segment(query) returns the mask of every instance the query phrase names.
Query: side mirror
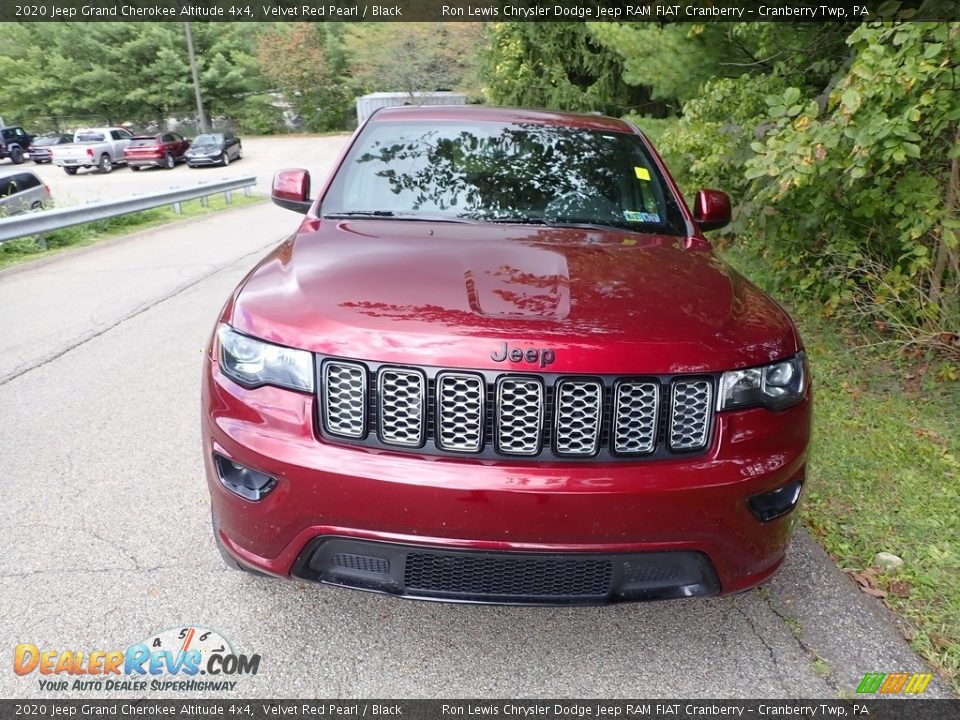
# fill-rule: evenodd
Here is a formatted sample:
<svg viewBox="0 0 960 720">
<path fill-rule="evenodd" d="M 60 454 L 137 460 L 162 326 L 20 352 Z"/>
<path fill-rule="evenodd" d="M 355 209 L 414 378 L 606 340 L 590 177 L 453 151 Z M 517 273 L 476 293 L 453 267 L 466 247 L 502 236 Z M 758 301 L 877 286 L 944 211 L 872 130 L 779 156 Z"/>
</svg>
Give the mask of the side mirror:
<svg viewBox="0 0 960 720">
<path fill-rule="evenodd" d="M 278 171 L 275 175 L 273 182 L 271 195 L 273 202 L 279 206 L 305 215 L 310 209 L 313 201 L 309 198 L 310 188 L 310 175 L 308 171 L 303 169 L 288 169 Z"/>
<path fill-rule="evenodd" d="M 729 196 L 722 191 L 707 189 L 702 189 L 697 192 L 694 203 L 694 218 L 702 232 L 706 232 L 722 228 L 729 224 L 731 220 L 731 206 Z"/>
</svg>

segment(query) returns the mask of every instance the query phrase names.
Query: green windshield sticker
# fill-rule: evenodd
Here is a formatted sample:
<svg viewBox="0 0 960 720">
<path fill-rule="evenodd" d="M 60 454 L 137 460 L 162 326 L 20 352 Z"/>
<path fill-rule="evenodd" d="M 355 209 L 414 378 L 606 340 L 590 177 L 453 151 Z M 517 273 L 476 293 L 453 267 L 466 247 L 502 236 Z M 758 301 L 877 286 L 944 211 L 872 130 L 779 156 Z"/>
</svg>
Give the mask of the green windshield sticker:
<svg viewBox="0 0 960 720">
<path fill-rule="evenodd" d="M 624 217 L 627 221 L 634 222 L 660 223 L 660 218 L 659 214 L 626 210 L 622 212 Z"/>
</svg>

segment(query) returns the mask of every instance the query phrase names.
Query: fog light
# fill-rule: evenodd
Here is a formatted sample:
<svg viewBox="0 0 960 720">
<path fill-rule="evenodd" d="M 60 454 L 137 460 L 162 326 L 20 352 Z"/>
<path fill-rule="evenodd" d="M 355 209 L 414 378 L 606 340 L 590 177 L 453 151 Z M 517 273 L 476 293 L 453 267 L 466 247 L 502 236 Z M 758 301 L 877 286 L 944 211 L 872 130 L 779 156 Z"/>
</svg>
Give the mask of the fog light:
<svg viewBox="0 0 960 720">
<path fill-rule="evenodd" d="M 247 500 L 259 501 L 275 488 L 277 479 L 231 460 L 219 454 L 214 454 L 214 460 L 220 482 L 224 487 Z"/>
<path fill-rule="evenodd" d="M 749 508 L 756 518 L 762 522 L 768 522 L 789 513 L 796 505 L 801 494 L 803 479 L 799 479 L 775 490 L 750 497 L 747 501 Z"/>
</svg>

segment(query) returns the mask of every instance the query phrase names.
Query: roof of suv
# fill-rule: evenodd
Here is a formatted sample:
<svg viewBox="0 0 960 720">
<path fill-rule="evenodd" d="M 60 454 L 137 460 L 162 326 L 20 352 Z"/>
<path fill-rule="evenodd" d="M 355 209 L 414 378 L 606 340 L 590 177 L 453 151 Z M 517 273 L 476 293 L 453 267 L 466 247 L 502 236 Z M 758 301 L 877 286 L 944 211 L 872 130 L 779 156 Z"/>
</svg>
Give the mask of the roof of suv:
<svg viewBox="0 0 960 720">
<path fill-rule="evenodd" d="M 524 123 L 624 133 L 634 133 L 633 128 L 624 121 L 606 116 L 587 113 L 570 113 L 545 110 L 468 105 L 452 105 L 430 106 L 383 107 L 371 116 L 370 122 L 383 122 L 412 120 L 435 121 L 461 121 L 480 120 L 510 123 Z"/>
</svg>

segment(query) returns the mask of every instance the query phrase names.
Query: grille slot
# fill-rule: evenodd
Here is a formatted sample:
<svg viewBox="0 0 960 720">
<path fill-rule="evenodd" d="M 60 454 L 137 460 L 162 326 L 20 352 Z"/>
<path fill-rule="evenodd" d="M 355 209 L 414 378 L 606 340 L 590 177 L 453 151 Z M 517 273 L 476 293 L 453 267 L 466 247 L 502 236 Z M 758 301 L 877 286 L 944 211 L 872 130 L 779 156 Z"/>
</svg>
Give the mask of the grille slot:
<svg viewBox="0 0 960 720">
<path fill-rule="evenodd" d="M 502 453 L 520 455 L 535 455 L 540 452 L 543 429 L 544 397 L 543 384 L 538 378 L 516 377 L 501 377 L 497 383 L 497 414 L 495 428 L 497 449 Z"/>
<path fill-rule="evenodd" d="M 593 456 L 598 450 L 602 418 L 603 400 L 603 387 L 600 382 L 593 380 L 563 380 L 557 385 L 555 403 L 555 427 L 554 448 L 559 455 Z"/>
<path fill-rule="evenodd" d="M 706 379 L 695 379 L 693 380 L 678 380 L 673 383 L 670 419 L 669 444 L 671 449 L 683 451 L 700 449 L 706 445 L 711 414 L 712 398 L 712 382 Z"/>
<path fill-rule="evenodd" d="M 323 366 L 323 391 L 324 427 L 328 433 L 349 438 L 360 438 L 366 434 L 366 416 L 367 372 L 364 366 L 354 363 L 335 361 L 328 361 Z"/>
<path fill-rule="evenodd" d="M 613 446 L 615 452 L 625 454 L 644 454 L 652 452 L 656 448 L 657 432 L 657 420 L 659 413 L 659 384 L 652 382 L 620 381 L 615 388 Z"/>
<path fill-rule="evenodd" d="M 554 598 L 586 597 L 605 598 L 610 592 L 614 564 L 609 559 L 587 559 L 498 555 L 478 555 L 426 553 L 409 553 L 406 558 L 404 577 L 404 584 L 408 591 L 481 598 L 538 597 Z"/>
<path fill-rule="evenodd" d="M 486 389 L 484 379 L 479 375 L 444 373 L 438 376 L 436 384 L 437 408 L 435 413 L 438 445 L 445 450 L 460 452 L 478 452 L 482 445 L 485 420 L 485 399 Z"/>
<path fill-rule="evenodd" d="M 382 368 L 378 375 L 378 391 L 379 399 L 378 430 L 381 440 L 386 444 L 411 447 L 418 447 L 423 443 L 425 419 L 425 378 L 419 371 L 395 368 Z"/>
</svg>

